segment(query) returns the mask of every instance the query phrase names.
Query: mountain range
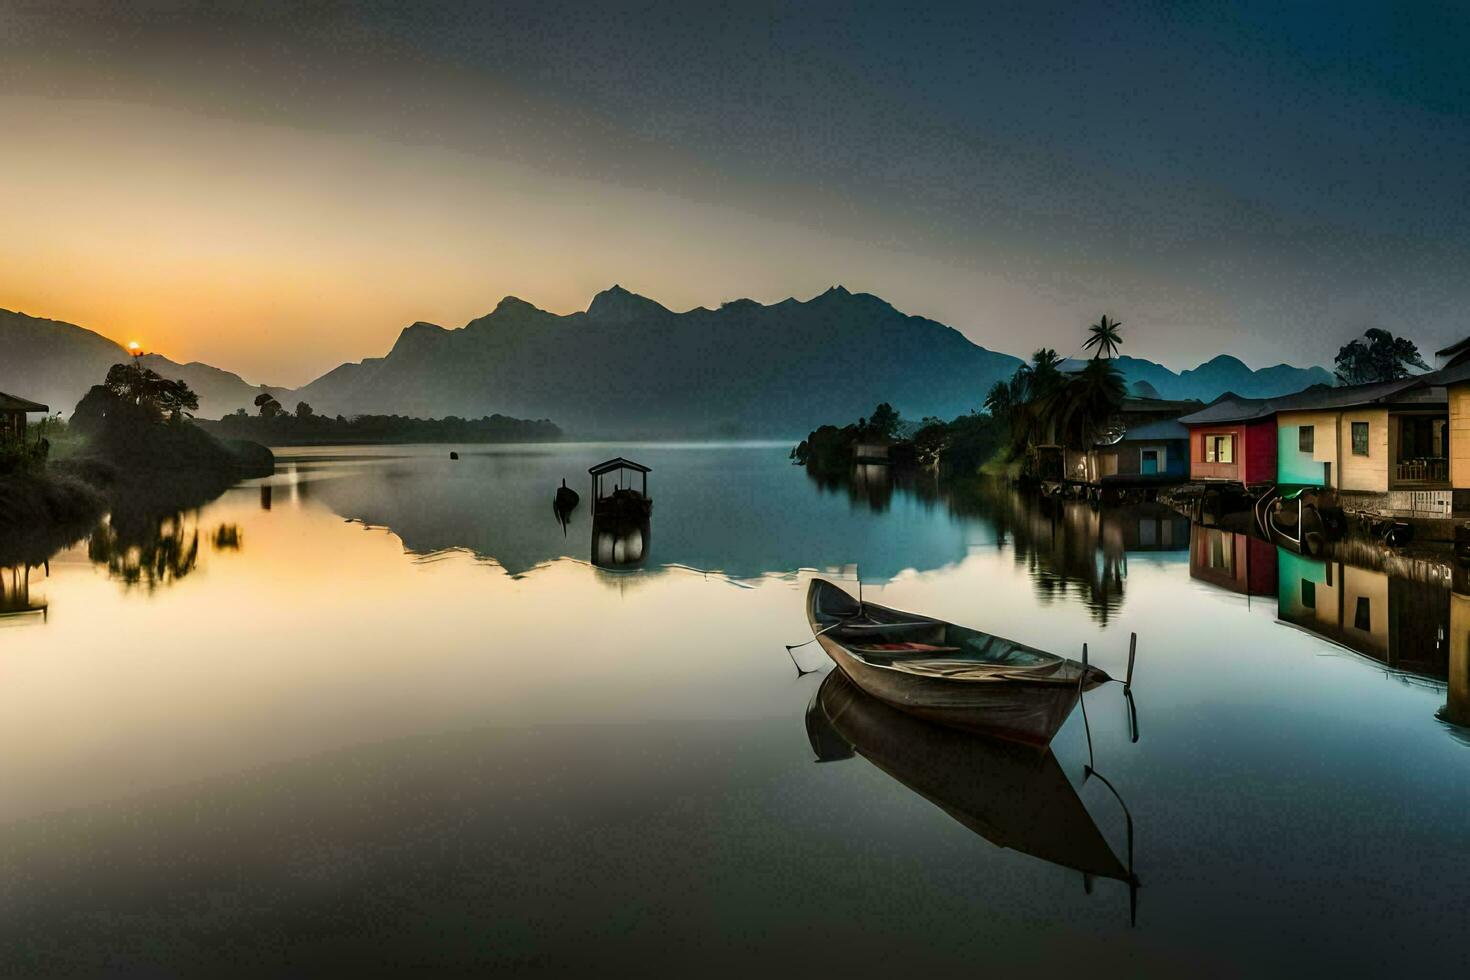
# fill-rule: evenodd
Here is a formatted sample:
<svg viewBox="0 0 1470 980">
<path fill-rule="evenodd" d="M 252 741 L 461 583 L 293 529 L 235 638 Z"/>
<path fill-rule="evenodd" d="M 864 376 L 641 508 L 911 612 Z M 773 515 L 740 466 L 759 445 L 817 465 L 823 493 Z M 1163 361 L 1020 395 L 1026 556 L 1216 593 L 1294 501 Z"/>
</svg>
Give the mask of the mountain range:
<svg viewBox="0 0 1470 980">
<path fill-rule="evenodd" d="M 151 353 L 144 363 L 165 376 L 184 379 L 201 396 L 200 416 L 216 417 L 246 406 L 264 389 L 290 408 L 303 399 L 319 413 L 479 417 L 491 414 L 553 419 L 575 437 L 699 437 L 789 435 L 868 414 L 876 402 L 889 401 L 910 419 L 932 414 L 947 418 L 980 408 L 991 383 L 1011 376 L 1021 359 L 979 346 L 945 324 L 900 312 L 879 297 L 835 287 L 809 300 L 762 304 L 746 299 L 677 313 L 617 285 L 596 295 L 585 312 L 557 315 L 510 296 L 488 313 L 455 330 L 420 321 L 404 329 L 387 355 L 341 365 L 299 389 L 255 386 L 227 371 L 196 362 L 182 365 Z M 0 390 L 47 403 L 64 413 L 126 353 L 121 346 L 79 326 L 0 310 Z M 1229 390 L 1241 396 L 1280 395 L 1333 379 L 1325 369 L 1278 366 L 1254 371 L 1232 356 L 1222 355 L 1180 374 L 1148 360 L 1124 355 L 1114 361 L 1130 384 L 1165 398 L 1211 399 Z"/>
</svg>

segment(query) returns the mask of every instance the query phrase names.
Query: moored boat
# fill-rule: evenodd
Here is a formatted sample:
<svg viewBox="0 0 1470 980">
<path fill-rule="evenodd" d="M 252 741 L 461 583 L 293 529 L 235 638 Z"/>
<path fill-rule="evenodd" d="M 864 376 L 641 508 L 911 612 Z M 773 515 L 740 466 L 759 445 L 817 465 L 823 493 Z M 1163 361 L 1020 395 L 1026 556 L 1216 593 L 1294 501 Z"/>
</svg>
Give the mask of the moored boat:
<svg viewBox="0 0 1470 980">
<path fill-rule="evenodd" d="M 567 486 L 564 478 L 560 487 L 556 490 L 554 503 L 557 510 L 564 513 L 569 513 L 578 505 L 580 498 L 578 493 Z"/>
<path fill-rule="evenodd" d="M 807 591 L 807 615 L 815 637 L 827 654 L 860 689 L 898 709 L 941 725 L 1039 746 L 1047 746 L 1075 706 L 1081 693 L 1112 680 L 1103 670 L 975 629 L 856 600 L 830 582 L 815 578 Z"/>
<path fill-rule="evenodd" d="M 1262 494 L 1254 504 L 1256 524 L 1263 537 L 1277 545 L 1307 556 L 1322 554 L 1328 537 L 1328 530 L 1318 509 L 1316 498 L 1309 488 L 1301 488 L 1284 493 L 1276 486 Z"/>
<path fill-rule="evenodd" d="M 593 517 L 623 520 L 645 520 L 651 516 L 652 504 L 647 487 L 649 467 L 622 457 L 616 457 L 588 469 L 592 479 Z M 641 489 L 634 489 L 628 474 L 636 474 L 641 477 Z M 610 490 L 607 485 L 610 479 L 612 486 Z"/>
</svg>

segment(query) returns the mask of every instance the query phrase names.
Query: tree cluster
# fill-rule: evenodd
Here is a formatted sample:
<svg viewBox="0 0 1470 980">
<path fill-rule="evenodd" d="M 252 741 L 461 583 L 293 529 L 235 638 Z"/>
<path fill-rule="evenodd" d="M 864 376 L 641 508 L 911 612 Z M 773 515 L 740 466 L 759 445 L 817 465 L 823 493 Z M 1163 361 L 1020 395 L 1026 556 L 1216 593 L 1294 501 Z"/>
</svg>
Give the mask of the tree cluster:
<svg viewBox="0 0 1470 980">
<path fill-rule="evenodd" d="M 183 380 L 172 380 L 164 378 L 135 359 L 131 364 L 114 364 L 108 372 L 102 385 L 121 401 L 136 407 L 151 420 L 156 421 L 166 418 L 179 422 L 199 409 L 198 397 Z"/>
</svg>

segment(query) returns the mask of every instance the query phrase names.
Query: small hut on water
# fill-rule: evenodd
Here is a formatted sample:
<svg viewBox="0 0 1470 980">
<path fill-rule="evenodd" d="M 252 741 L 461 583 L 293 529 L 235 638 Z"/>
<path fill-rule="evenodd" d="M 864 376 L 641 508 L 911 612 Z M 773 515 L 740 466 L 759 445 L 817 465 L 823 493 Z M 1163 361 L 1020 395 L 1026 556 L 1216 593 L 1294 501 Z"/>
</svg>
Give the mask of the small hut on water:
<svg viewBox="0 0 1470 980">
<path fill-rule="evenodd" d="M 598 464 L 589 469 L 592 481 L 593 516 L 598 517 L 642 519 L 651 515 L 651 502 L 647 492 L 647 476 L 651 468 L 623 457 L 617 457 Z M 635 490 L 630 486 L 629 473 L 639 475 L 642 489 Z M 617 475 L 612 480 L 612 489 L 608 490 L 608 478 L 613 474 Z"/>
<path fill-rule="evenodd" d="M 0 443 L 24 443 L 26 428 L 26 416 L 33 413 L 45 415 L 49 411 L 48 406 L 19 397 L 0 392 Z"/>
</svg>

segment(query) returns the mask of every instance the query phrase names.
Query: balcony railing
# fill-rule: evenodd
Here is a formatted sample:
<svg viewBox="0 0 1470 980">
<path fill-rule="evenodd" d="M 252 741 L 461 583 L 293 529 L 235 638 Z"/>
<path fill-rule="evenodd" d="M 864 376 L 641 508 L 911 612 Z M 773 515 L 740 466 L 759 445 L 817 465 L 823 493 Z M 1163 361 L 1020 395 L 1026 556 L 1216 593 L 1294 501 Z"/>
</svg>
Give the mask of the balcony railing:
<svg viewBox="0 0 1470 980">
<path fill-rule="evenodd" d="M 1419 484 L 1449 483 L 1449 459 L 1441 457 L 1406 459 L 1397 462 L 1394 467 L 1394 478 L 1396 484 L 1414 483 Z"/>
</svg>

